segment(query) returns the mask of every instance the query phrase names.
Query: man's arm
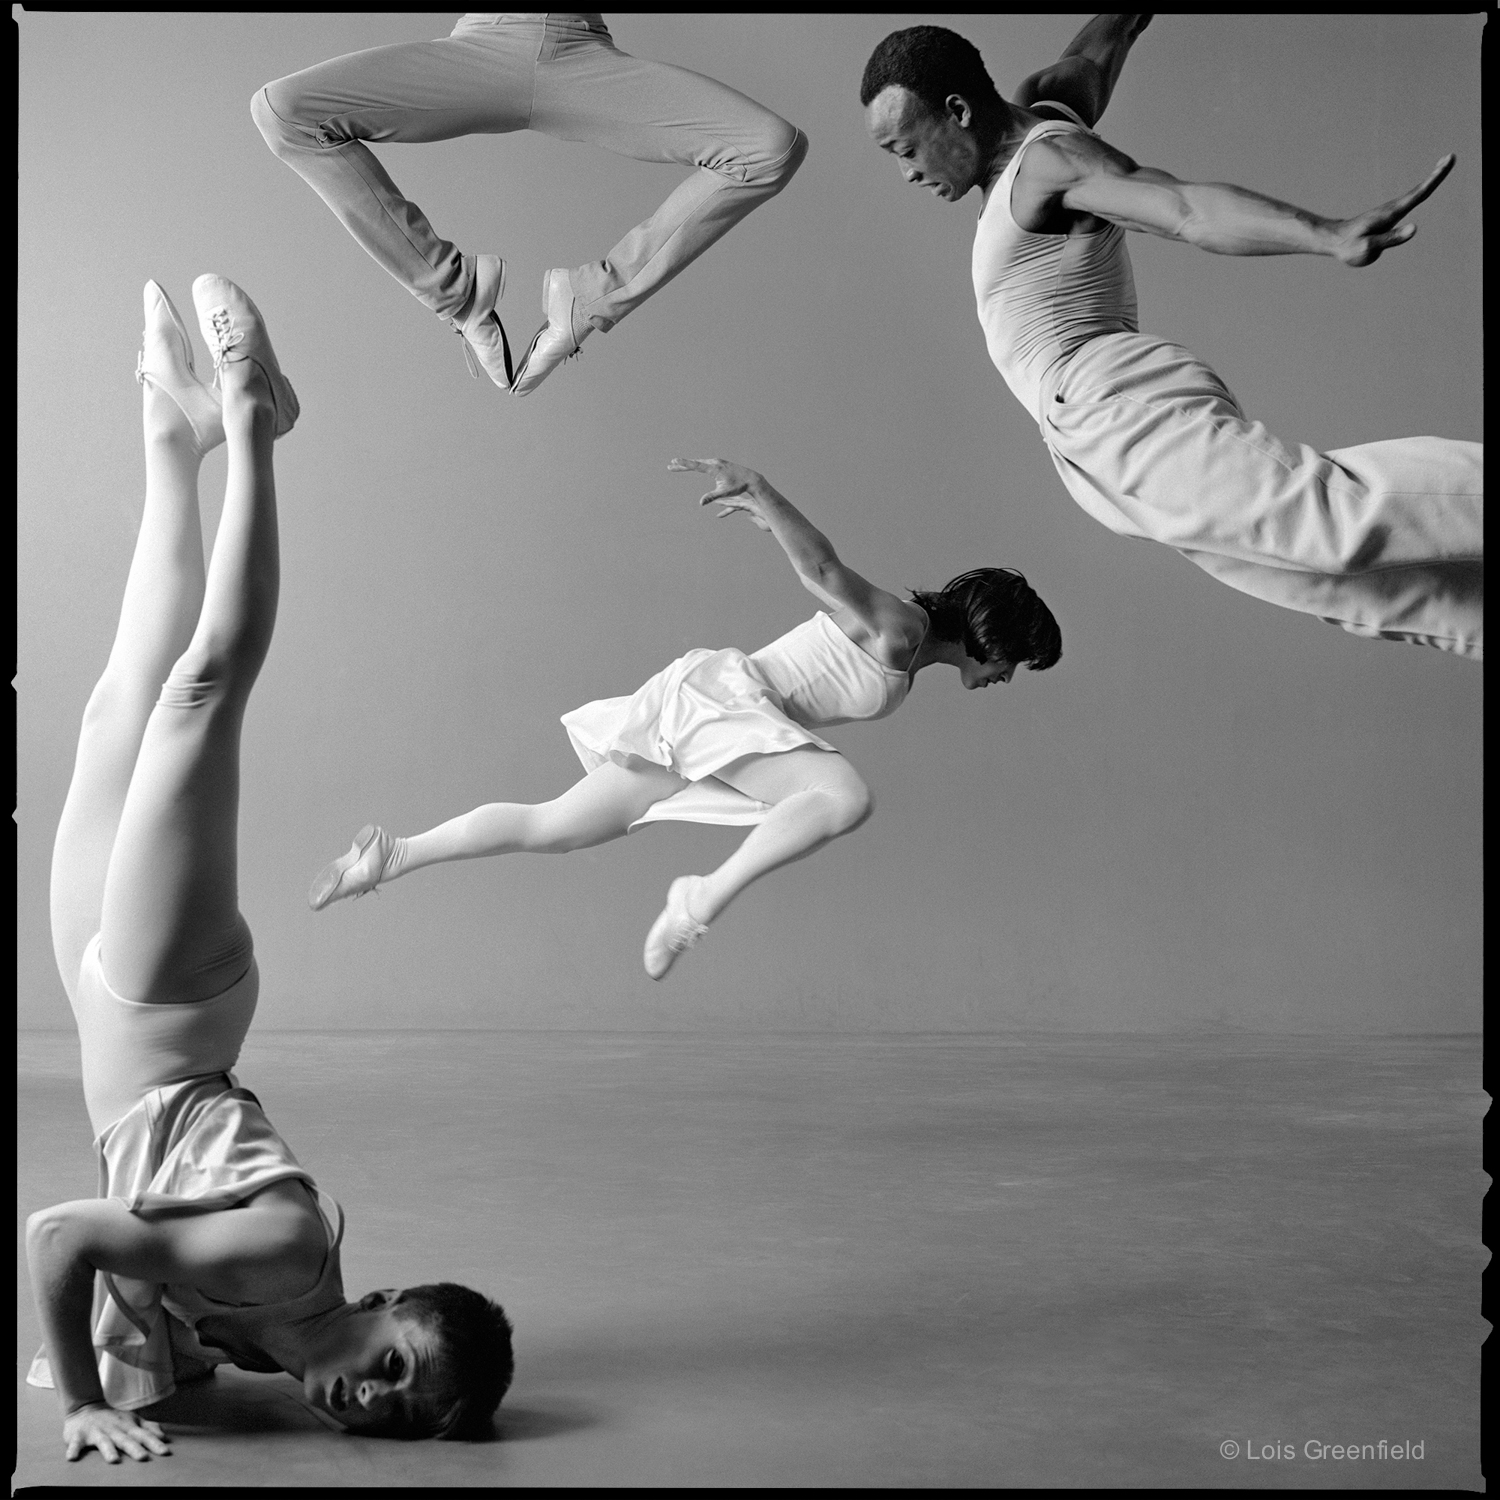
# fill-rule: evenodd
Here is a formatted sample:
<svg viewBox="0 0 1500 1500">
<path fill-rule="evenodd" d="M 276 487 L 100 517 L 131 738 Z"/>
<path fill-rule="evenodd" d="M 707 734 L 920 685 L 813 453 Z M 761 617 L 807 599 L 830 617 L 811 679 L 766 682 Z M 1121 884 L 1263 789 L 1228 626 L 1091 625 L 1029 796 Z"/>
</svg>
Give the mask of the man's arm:
<svg viewBox="0 0 1500 1500">
<path fill-rule="evenodd" d="M 1058 62 L 1026 78 L 1013 101 L 1025 108 L 1040 100 L 1056 100 L 1073 108 L 1091 127 L 1103 115 L 1133 43 L 1150 24 L 1151 14 L 1097 15 L 1077 35 L 1062 54 Z"/>
<path fill-rule="evenodd" d="M 1096 137 L 1060 136 L 1039 143 L 1039 160 L 1025 163 L 1035 174 L 1054 175 L 1060 205 L 1071 212 L 1089 214 L 1131 229 L 1181 241 L 1212 253 L 1242 256 L 1297 254 L 1327 255 L 1355 268 L 1373 263 L 1382 253 L 1411 239 L 1416 226 L 1400 222 L 1432 193 L 1453 168 L 1455 158 L 1449 155 L 1416 188 L 1369 212 L 1344 219 L 1328 218 L 1232 184 L 1182 182 L 1165 171 L 1141 166 Z"/>
</svg>

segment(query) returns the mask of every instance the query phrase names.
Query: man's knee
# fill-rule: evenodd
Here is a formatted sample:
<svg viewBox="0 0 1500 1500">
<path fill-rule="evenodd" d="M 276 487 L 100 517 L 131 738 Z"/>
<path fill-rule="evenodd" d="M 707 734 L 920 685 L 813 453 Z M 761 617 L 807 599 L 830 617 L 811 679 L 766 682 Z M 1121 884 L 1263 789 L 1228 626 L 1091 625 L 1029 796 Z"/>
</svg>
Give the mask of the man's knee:
<svg viewBox="0 0 1500 1500">
<path fill-rule="evenodd" d="M 749 175 L 750 180 L 779 191 L 790 181 L 804 160 L 808 149 L 807 137 L 801 130 L 777 116 L 768 114 L 753 154 Z"/>
<path fill-rule="evenodd" d="M 307 145 L 315 122 L 310 118 L 307 103 L 297 84 L 297 74 L 267 84 L 254 94 L 251 101 L 252 119 L 270 148 L 279 155 L 285 147 L 298 144 Z"/>
</svg>

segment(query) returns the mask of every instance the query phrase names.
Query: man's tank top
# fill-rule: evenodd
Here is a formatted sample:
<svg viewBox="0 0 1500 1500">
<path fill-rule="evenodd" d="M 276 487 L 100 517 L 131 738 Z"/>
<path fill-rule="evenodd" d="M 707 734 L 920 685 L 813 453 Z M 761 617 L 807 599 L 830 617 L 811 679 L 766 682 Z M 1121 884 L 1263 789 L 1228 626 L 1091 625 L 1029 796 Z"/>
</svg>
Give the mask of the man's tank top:
<svg viewBox="0 0 1500 1500">
<path fill-rule="evenodd" d="M 781 698 L 787 716 L 807 728 L 818 728 L 858 721 L 879 719 L 895 711 L 905 699 L 910 687 L 909 672 L 887 667 L 852 641 L 826 612 L 821 612 L 749 656 L 750 661 Z"/>
<path fill-rule="evenodd" d="M 1115 224 L 1089 235 L 1043 234 L 1020 229 L 1011 213 L 1011 195 L 1020 163 L 1033 141 L 1049 136 L 1088 131 L 1068 106 L 1044 101 L 1031 107 L 1069 114 L 1075 123 L 1048 120 L 1032 128 L 992 189 L 978 221 L 972 257 L 972 273 L 978 313 L 992 361 L 1028 412 L 1038 420 L 1041 390 L 1046 374 L 1090 340 L 1108 334 L 1139 331 L 1136 294 L 1123 228 Z"/>
</svg>

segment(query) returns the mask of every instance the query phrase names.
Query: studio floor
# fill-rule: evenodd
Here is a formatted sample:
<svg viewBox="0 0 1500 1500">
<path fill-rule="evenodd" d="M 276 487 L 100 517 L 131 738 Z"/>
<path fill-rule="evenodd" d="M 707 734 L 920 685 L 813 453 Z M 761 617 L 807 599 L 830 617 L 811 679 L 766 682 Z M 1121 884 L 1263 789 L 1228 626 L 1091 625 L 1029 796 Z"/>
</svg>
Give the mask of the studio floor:
<svg viewBox="0 0 1500 1500">
<path fill-rule="evenodd" d="M 1477 1038 L 882 1036 L 384 1032 L 252 1035 L 239 1069 L 308 1170 L 346 1207 L 346 1291 L 440 1279 L 467 1281 L 501 1300 L 517 1324 L 518 1374 L 492 1442 L 399 1444 L 332 1433 L 298 1402 L 292 1380 L 229 1371 L 162 1410 L 175 1454 L 148 1464 L 62 1461 L 56 1398 L 23 1382 L 40 1337 L 21 1262 L 16 1485 L 1138 1487 L 1484 1489 L 1479 1464 L 1481 1122 L 1480 1049 Z M 18 1241 L 26 1212 L 96 1188 L 72 1036 L 29 1032 L 20 1039 Z M 1380 1444 L 1421 1444 L 1419 1458 L 1318 1459 L 1308 1444 Z"/>
</svg>

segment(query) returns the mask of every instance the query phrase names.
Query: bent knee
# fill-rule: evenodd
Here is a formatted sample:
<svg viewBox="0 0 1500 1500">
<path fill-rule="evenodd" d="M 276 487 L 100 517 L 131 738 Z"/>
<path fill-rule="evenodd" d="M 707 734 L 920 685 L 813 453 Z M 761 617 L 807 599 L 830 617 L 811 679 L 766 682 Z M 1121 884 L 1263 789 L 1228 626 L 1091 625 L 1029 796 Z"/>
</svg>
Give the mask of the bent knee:
<svg viewBox="0 0 1500 1500">
<path fill-rule="evenodd" d="M 851 771 L 834 784 L 817 789 L 828 801 L 831 820 L 839 834 L 851 832 L 867 821 L 874 809 L 874 798 L 868 787 L 859 776 Z"/>
<path fill-rule="evenodd" d="M 756 147 L 750 173 L 751 180 L 772 186 L 777 192 L 790 181 L 806 157 L 808 146 L 807 136 L 801 130 L 777 116 L 769 115 Z"/>
<path fill-rule="evenodd" d="M 273 151 L 290 144 L 305 143 L 314 123 L 310 116 L 307 102 L 297 83 L 297 74 L 269 83 L 256 91 L 251 100 L 251 116 L 261 134 Z"/>
</svg>

